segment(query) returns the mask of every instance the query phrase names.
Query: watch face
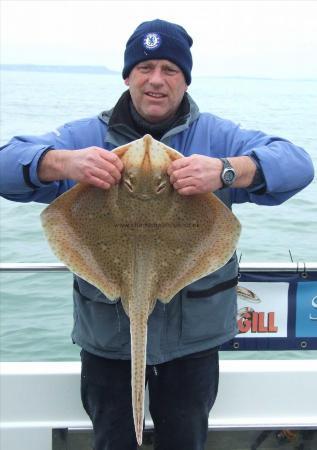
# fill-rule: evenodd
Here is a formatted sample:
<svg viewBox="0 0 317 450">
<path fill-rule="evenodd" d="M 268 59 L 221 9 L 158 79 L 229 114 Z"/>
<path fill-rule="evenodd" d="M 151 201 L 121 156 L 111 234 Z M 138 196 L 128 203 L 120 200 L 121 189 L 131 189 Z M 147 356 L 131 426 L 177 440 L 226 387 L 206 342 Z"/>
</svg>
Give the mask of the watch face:
<svg viewBox="0 0 317 450">
<path fill-rule="evenodd" d="M 235 177 L 235 172 L 233 170 L 229 169 L 228 170 L 227 169 L 223 175 L 225 176 L 223 176 L 225 183 L 230 184 L 234 181 Z"/>
</svg>

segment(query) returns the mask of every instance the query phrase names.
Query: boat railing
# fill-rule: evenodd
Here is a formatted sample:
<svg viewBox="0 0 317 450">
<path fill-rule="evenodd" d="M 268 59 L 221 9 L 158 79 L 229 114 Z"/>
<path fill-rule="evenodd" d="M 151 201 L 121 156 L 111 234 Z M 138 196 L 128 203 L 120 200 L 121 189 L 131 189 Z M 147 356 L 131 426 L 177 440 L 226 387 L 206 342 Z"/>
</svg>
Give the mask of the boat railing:
<svg viewBox="0 0 317 450">
<path fill-rule="evenodd" d="M 297 262 L 290 262 L 274 263 L 270 262 L 266 263 L 260 262 L 241 262 L 239 265 L 240 272 L 261 272 L 265 271 L 276 272 L 285 272 L 305 274 L 309 271 L 317 271 L 317 262 L 309 262 L 299 261 Z M 4 262 L 0 264 L 0 272 L 6 273 L 21 272 L 66 272 L 70 270 L 62 263 L 14 263 Z"/>
</svg>

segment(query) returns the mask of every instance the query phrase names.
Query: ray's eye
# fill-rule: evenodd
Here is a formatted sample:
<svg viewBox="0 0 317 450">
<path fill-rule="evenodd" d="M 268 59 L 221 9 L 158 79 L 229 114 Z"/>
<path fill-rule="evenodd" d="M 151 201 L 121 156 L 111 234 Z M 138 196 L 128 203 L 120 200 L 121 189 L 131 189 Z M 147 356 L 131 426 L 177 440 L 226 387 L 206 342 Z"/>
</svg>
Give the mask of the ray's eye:
<svg viewBox="0 0 317 450">
<path fill-rule="evenodd" d="M 167 184 L 166 181 L 163 181 L 159 183 L 156 190 L 157 193 L 161 193 L 165 189 Z"/>
<path fill-rule="evenodd" d="M 130 192 L 133 192 L 133 187 L 131 178 L 125 178 L 124 181 L 125 186 L 127 187 Z"/>
</svg>

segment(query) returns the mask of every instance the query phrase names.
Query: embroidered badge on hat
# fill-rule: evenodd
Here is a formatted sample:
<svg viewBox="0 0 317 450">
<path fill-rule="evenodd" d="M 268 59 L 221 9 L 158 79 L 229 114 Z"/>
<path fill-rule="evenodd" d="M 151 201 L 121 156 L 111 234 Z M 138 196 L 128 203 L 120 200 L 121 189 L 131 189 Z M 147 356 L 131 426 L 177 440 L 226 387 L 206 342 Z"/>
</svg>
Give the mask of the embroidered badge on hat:
<svg viewBox="0 0 317 450">
<path fill-rule="evenodd" d="M 157 33 L 147 33 L 144 38 L 143 41 L 143 46 L 148 50 L 154 50 L 161 46 L 161 36 Z"/>
</svg>

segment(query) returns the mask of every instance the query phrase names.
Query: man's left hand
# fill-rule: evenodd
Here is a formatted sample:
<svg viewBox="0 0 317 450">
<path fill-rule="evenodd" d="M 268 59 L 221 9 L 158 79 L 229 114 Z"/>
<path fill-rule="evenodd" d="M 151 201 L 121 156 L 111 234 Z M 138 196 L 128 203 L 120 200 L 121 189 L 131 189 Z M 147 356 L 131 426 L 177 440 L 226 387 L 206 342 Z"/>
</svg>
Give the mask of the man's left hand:
<svg viewBox="0 0 317 450">
<path fill-rule="evenodd" d="M 216 191 L 222 187 L 221 174 L 223 164 L 220 159 L 201 155 L 195 154 L 188 157 L 181 158 L 176 160 L 168 167 L 167 172 L 170 177 L 170 182 L 180 195 L 188 195 L 204 193 Z"/>
</svg>

